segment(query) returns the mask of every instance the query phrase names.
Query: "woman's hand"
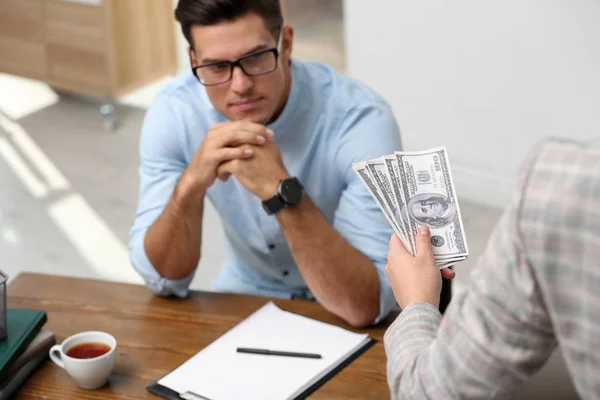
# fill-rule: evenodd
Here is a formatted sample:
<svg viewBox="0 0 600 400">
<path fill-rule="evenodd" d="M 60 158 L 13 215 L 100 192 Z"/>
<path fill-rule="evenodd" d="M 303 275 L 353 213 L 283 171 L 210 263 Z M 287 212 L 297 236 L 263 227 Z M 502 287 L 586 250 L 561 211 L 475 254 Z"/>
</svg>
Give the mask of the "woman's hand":
<svg viewBox="0 0 600 400">
<path fill-rule="evenodd" d="M 402 309 L 415 302 L 425 302 L 439 308 L 440 296 L 442 285 L 442 278 L 453 279 L 456 273 L 448 268 L 440 269 L 435 263 L 432 250 L 430 231 L 427 227 L 421 226 L 416 237 L 416 256 L 412 255 L 404 246 L 401 241 L 395 233 L 390 237 L 388 256 L 388 262 L 385 269 L 389 279 L 396 299 Z"/>
</svg>

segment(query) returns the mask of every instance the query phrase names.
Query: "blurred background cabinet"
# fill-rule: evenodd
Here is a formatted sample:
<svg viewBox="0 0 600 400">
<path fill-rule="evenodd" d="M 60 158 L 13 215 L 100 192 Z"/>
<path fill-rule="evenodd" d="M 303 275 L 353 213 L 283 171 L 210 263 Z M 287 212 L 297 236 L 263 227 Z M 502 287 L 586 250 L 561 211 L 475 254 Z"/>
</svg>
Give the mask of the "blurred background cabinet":
<svg viewBox="0 0 600 400">
<path fill-rule="evenodd" d="M 120 96 L 166 75 L 173 74 L 178 70 L 175 37 L 175 25 L 171 0 L 0 0 L 0 72 L 41 80 L 58 89 L 100 97 L 109 104 Z"/>
</svg>

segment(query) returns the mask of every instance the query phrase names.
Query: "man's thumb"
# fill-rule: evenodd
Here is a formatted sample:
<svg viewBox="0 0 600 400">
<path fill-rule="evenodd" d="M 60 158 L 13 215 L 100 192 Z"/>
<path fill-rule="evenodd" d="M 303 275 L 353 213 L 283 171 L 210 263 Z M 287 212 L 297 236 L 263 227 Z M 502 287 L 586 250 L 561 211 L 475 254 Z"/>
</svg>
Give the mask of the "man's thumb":
<svg viewBox="0 0 600 400">
<path fill-rule="evenodd" d="M 431 237 L 429 228 L 425 226 L 421 226 L 418 230 L 416 241 L 416 245 L 417 255 L 422 256 L 430 256 L 432 252 L 431 241 Z"/>
</svg>

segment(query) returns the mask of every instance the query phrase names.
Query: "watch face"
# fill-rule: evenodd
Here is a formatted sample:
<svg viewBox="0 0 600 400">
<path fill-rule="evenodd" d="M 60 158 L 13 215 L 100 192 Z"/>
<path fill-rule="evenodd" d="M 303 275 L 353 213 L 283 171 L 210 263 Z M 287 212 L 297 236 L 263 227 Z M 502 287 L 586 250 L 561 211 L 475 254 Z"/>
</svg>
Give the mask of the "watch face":
<svg viewBox="0 0 600 400">
<path fill-rule="evenodd" d="M 281 184 L 279 190 L 279 194 L 284 202 L 290 205 L 295 205 L 299 203 L 302 197 L 303 193 L 303 188 L 296 179 L 292 178 L 283 180 Z"/>
</svg>

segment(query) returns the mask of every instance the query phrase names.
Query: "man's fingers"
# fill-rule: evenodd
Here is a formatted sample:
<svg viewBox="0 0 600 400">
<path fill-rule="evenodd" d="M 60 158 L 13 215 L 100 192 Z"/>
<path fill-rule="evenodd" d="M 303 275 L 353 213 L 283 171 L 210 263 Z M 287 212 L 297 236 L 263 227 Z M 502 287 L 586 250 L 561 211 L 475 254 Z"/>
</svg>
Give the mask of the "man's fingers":
<svg viewBox="0 0 600 400">
<path fill-rule="evenodd" d="M 254 150 L 249 146 L 242 146 L 238 147 L 228 147 L 217 150 L 216 155 L 216 159 L 217 163 L 221 163 L 227 161 L 235 159 L 245 159 L 250 157 L 254 154 Z"/>
<path fill-rule="evenodd" d="M 441 274 L 443 278 L 448 279 L 452 279 L 455 277 L 456 273 L 452 270 L 449 268 L 445 268 L 441 269 Z"/>
<path fill-rule="evenodd" d="M 265 131 L 256 133 L 258 132 L 243 130 L 228 130 L 222 132 L 222 136 L 221 133 L 216 140 L 215 145 L 218 148 L 239 146 L 245 144 L 262 145 L 269 141 L 268 136 Z"/>
<path fill-rule="evenodd" d="M 230 178 L 232 174 L 228 172 L 225 172 L 218 176 L 218 178 L 222 181 L 226 181 Z"/>
<path fill-rule="evenodd" d="M 214 137 L 216 147 L 238 146 L 244 144 L 262 145 L 268 141 L 271 141 L 274 135 L 273 131 L 263 125 L 255 124 L 245 121 L 239 121 L 226 126 L 221 126 L 212 133 Z"/>
<path fill-rule="evenodd" d="M 416 251 L 418 257 L 433 257 L 432 252 L 431 237 L 430 233 L 429 228 L 425 226 L 421 226 L 418 230 L 415 241 L 416 241 Z"/>
<path fill-rule="evenodd" d="M 244 145 L 239 147 L 228 147 L 217 150 L 215 154 L 215 159 L 217 166 L 216 174 L 218 178 L 224 181 L 228 179 L 231 175 L 235 173 L 236 165 L 235 160 L 246 159 L 251 157 L 255 154 L 255 150 L 249 145 Z"/>
<path fill-rule="evenodd" d="M 245 120 L 241 120 L 237 121 L 231 122 L 229 124 L 234 128 L 236 129 L 254 131 L 257 133 L 263 132 L 264 130 L 268 130 L 272 132 L 270 129 L 266 128 L 266 126 L 261 124 Z"/>
<path fill-rule="evenodd" d="M 239 129 L 244 130 L 252 131 L 259 135 L 265 136 L 270 142 L 274 136 L 274 132 L 269 128 L 263 125 L 255 123 L 248 121 L 236 121 L 239 125 Z"/>
<path fill-rule="evenodd" d="M 224 181 L 228 179 L 228 175 L 232 175 L 233 173 L 231 170 L 232 164 L 229 160 L 218 165 L 216 172 L 216 176 L 221 180 Z"/>
</svg>

